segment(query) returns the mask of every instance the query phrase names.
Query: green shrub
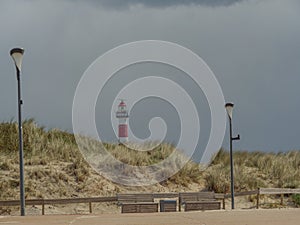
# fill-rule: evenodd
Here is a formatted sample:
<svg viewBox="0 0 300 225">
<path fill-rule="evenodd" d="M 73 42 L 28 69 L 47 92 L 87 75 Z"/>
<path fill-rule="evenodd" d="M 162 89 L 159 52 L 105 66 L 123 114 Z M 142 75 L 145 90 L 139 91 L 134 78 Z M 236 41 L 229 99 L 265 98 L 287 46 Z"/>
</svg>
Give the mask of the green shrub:
<svg viewBox="0 0 300 225">
<path fill-rule="evenodd" d="M 300 204 L 300 194 L 294 194 L 293 196 L 292 194 L 292 199 L 296 206 L 297 205 L 299 208 Z"/>
</svg>

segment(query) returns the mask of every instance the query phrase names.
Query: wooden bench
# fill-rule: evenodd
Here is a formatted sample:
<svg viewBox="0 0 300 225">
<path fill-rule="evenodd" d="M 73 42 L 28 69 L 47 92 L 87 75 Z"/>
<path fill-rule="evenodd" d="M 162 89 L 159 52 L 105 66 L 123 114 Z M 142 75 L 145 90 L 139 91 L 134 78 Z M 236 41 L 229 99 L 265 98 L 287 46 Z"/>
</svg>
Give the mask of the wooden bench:
<svg viewBox="0 0 300 225">
<path fill-rule="evenodd" d="M 154 203 L 154 198 L 153 194 L 147 194 L 138 193 L 134 194 L 117 194 L 118 205 L 122 206 L 121 207 L 121 212 L 124 213 L 145 213 L 158 212 L 158 203 Z"/>
<path fill-rule="evenodd" d="M 216 210 L 221 209 L 221 202 L 217 201 L 215 197 L 215 193 L 213 192 L 190 192 L 186 193 L 179 193 L 179 211 L 181 211 L 181 205 L 185 205 L 185 211 L 189 211 L 206 210 Z"/>
</svg>

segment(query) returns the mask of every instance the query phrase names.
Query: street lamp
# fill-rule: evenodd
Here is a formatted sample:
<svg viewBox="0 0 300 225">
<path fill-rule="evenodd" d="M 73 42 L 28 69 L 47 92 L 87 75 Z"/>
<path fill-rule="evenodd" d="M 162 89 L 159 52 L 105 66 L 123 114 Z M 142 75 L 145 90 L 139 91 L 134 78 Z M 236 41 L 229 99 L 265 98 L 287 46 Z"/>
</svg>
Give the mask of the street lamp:
<svg viewBox="0 0 300 225">
<path fill-rule="evenodd" d="M 230 160 L 231 178 L 231 205 L 233 210 L 234 208 L 234 180 L 233 163 L 232 145 L 233 140 L 240 140 L 240 135 L 236 136 L 237 137 L 232 137 L 232 116 L 234 104 L 232 103 L 226 103 L 225 106 L 229 119 L 230 129 Z"/>
<path fill-rule="evenodd" d="M 19 139 L 19 154 L 20 174 L 20 204 L 21 216 L 25 216 L 25 199 L 24 180 L 24 174 L 23 153 L 23 148 L 22 127 L 22 113 L 21 108 L 22 104 L 21 95 L 20 70 L 21 71 L 22 60 L 24 52 L 24 49 L 20 48 L 15 48 L 10 51 L 10 54 L 13 59 L 15 64 L 17 77 L 18 87 L 18 119 Z"/>
</svg>

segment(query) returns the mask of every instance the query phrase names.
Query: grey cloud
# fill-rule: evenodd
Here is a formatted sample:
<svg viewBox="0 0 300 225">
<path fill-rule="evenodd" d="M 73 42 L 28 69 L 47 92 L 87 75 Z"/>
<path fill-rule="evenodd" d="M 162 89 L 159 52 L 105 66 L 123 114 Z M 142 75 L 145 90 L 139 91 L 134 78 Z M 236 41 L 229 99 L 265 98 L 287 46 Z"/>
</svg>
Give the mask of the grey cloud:
<svg viewBox="0 0 300 225">
<path fill-rule="evenodd" d="M 16 116 L 16 80 L 14 66 L 8 53 L 11 47 L 20 46 L 25 48 L 25 55 L 22 68 L 22 89 L 24 104 L 24 118 L 34 117 L 38 123 L 49 128 L 55 127 L 72 131 L 72 103 L 77 84 L 88 66 L 98 57 L 110 49 L 122 44 L 138 40 L 152 39 L 170 41 L 187 47 L 203 58 L 214 72 L 223 90 L 226 100 L 235 102 L 234 117 L 234 134 L 241 134 L 242 139 L 234 144 L 235 149 L 274 151 L 282 151 L 300 148 L 299 137 L 300 129 L 299 122 L 300 70 L 299 60 L 300 56 L 299 4 L 298 0 L 279 0 L 265 1 L 261 0 L 227 1 L 164 1 L 160 3 L 155 0 L 143 1 L 146 7 L 135 7 L 131 10 L 118 10 L 117 2 L 125 9 L 138 2 L 137 0 L 102 1 L 90 0 L 37 1 L 33 0 L 1 0 L 0 5 L 0 23 L 1 31 L 0 54 L 0 103 L 1 107 L 0 121 L 8 121 Z M 210 113 L 208 104 L 197 103 L 201 109 L 201 143 L 207 144 Z M 135 77 L 142 73 L 153 74 L 157 71 L 143 68 L 139 70 L 132 70 L 127 73 Z M 97 117 L 97 128 L 107 130 L 99 110 Z M 113 13 L 101 6 L 105 4 L 118 12 Z M 223 147 L 228 148 L 228 134 L 226 134 Z M 197 93 L 197 90 L 191 89 L 189 83 L 183 83 L 187 89 Z M 173 75 L 172 71 L 159 71 L 163 74 Z M 213 13 L 210 7 L 221 6 Z M 111 99 L 106 97 L 105 104 L 111 103 Z M 192 7 L 194 3 L 200 5 L 206 7 Z M 247 4 L 247 2 L 262 2 L 259 4 Z M 175 7 L 184 4 L 190 7 Z M 114 84 L 113 88 L 118 89 L 118 85 Z M 97 103 L 100 111 L 102 105 Z M 149 11 L 147 7 L 154 8 Z"/>
<path fill-rule="evenodd" d="M 114 8 L 118 8 L 127 7 L 133 5 L 140 4 L 145 6 L 154 7 L 167 7 L 181 5 L 200 5 L 213 7 L 222 6 L 227 6 L 244 1 L 247 1 L 245 0 L 162 0 L 164 1 L 158 0 L 107 0 L 103 0 L 99 1 L 89 0 L 99 3 L 104 6 Z"/>
</svg>

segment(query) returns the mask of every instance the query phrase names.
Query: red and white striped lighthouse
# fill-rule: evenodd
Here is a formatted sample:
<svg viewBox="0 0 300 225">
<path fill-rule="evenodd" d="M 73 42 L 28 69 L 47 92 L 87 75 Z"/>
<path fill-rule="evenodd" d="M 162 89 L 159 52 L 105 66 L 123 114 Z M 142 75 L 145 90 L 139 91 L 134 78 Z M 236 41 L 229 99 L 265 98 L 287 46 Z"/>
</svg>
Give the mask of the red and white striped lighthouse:
<svg viewBox="0 0 300 225">
<path fill-rule="evenodd" d="M 121 143 L 128 142 L 128 127 L 127 120 L 129 116 L 126 104 L 125 104 L 124 100 L 121 100 L 120 104 L 118 106 L 118 111 L 116 112 L 116 116 L 119 120 L 118 130 L 118 134 L 119 142 Z"/>
</svg>

